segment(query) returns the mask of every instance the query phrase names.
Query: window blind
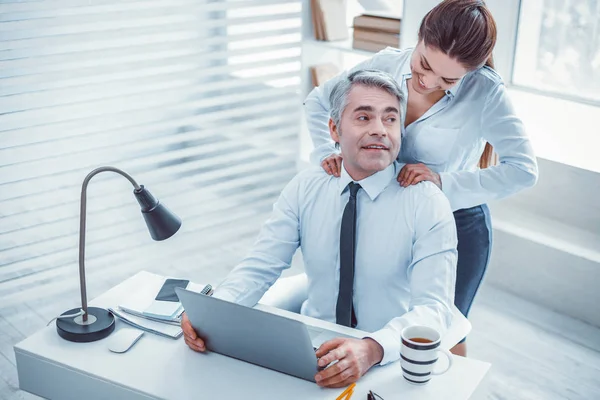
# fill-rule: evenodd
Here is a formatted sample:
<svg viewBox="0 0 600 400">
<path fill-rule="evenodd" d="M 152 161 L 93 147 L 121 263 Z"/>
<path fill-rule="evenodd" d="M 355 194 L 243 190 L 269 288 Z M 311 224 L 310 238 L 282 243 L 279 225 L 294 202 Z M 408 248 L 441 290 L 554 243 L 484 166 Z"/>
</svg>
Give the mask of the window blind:
<svg viewBox="0 0 600 400">
<path fill-rule="evenodd" d="M 298 138 L 301 4 L 300 0 L 225 0 L 221 1 L 167 0 L 158 1 L 106 0 L 0 1 L 0 297 L 14 304 L 32 295 L 41 282 L 68 280 L 67 289 L 78 290 L 77 259 L 80 190 L 84 177 L 97 166 L 111 165 L 125 170 L 183 219 L 181 231 L 166 242 L 151 243 L 128 182 L 120 176 L 103 173 L 92 179 L 88 191 L 86 263 L 88 274 L 111 276 L 145 268 L 138 260 L 166 260 L 201 253 L 210 243 L 213 232 L 254 235 L 282 187 L 294 175 Z M 65 289 L 64 285 L 47 286 L 48 295 Z"/>
</svg>

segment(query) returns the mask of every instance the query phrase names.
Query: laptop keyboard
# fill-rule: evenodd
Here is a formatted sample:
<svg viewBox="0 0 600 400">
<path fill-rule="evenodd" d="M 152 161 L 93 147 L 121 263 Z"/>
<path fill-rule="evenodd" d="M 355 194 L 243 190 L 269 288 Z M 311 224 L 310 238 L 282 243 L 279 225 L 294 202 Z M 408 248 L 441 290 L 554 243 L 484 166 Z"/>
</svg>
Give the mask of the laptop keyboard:
<svg viewBox="0 0 600 400">
<path fill-rule="evenodd" d="M 344 336 L 335 332 L 327 330 L 320 328 L 309 326 L 307 327 L 313 348 L 318 348 L 325 342 L 337 337 Z"/>
<path fill-rule="evenodd" d="M 313 340 L 319 336 L 320 334 L 324 332 L 324 330 L 322 329 L 310 326 L 306 325 L 309 335 L 310 339 Z"/>
</svg>

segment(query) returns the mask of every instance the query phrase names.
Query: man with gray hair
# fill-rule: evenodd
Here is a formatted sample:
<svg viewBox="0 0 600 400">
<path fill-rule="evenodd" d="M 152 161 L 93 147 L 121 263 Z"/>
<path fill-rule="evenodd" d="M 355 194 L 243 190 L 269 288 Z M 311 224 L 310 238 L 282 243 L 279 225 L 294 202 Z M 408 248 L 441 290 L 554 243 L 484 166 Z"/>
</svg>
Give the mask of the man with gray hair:
<svg viewBox="0 0 600 400">
<path fill-rule="evenodd" d="M 296 250 L 301 247 L 308 281 L 308 297 L 301 309 L 302 314 L 370 332 L 364 339 L 338 338 L 323 343 L 316 352 L 321 367 L 328 366 L 314 377 L 322 387 L 343 387 L 357 380 L 373 366 L 386 364 L 400 358 L 401 330 L 410 325 L 427 325 L 444 333 L 452 320 L 457 254 L 456 228 L 448 200 L 431 181 L 403 188 L 395 180 L 401 167 L 395 161 L 400 148 L 403 97 L 396 81 L 383 71 L 359 70 L 337 84 L 330 96 L 331 116 L 329 123 L 331 137 L 340 147 L 343 158 L 339 179 L 316 167 L 300 172 L 283 190 L 249 255 L 234 269 L 216 290 L 214 296 L 248 306 L 254 306 L 289 265 Z M 197 351 L 205 351 L 205 346 L 184 314 L 182 325 L 187 346 Z"/>
</svg>

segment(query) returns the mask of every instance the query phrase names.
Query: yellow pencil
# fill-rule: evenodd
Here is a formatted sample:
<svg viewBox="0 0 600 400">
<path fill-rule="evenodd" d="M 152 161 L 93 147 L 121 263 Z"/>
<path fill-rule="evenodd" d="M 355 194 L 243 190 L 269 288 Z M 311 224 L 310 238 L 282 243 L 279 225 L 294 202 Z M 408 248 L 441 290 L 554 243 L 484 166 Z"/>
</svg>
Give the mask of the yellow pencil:
<svg viewBox="0 0 600 400">
<path fill-rule="evenodd" d="M 347 392 L 346 396 L 344 400 L 350 400 L 354 392 L 354 389 L 353 389 L 348 392 Z"/>
<path fill-rule="evenodd" d="M 356 385 L 356 383 L 353 383 L 341 393 L 336 399 L 337 400 L 341 400 L 345 397 L 347 393 L 353 390 Z"/>
</svg>

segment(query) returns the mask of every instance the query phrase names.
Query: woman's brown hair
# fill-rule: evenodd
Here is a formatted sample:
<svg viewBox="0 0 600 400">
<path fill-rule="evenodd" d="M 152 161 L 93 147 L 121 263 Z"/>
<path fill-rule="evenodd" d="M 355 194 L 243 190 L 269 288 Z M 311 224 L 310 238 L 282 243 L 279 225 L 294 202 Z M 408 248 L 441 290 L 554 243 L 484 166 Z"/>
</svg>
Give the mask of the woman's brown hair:
<svg viewBox="0 0 600 400">
<path fill-rule="evenodd" d="M 419 30 L 419 40 L 423 40 L 425 45 L 438 49 L 464 66 L 467 70 L 475 70 L 485 65 L 494 69 L 492 52 L 496 42 L 496 25 L 490 11 L 482 0 L 445 0 L 429 11 L 422 21 Z M 487 142 L 479 161 L 479 168 L 485 168 L 496 163 L 496 156 L 491 145 Z"/>
</svg>

